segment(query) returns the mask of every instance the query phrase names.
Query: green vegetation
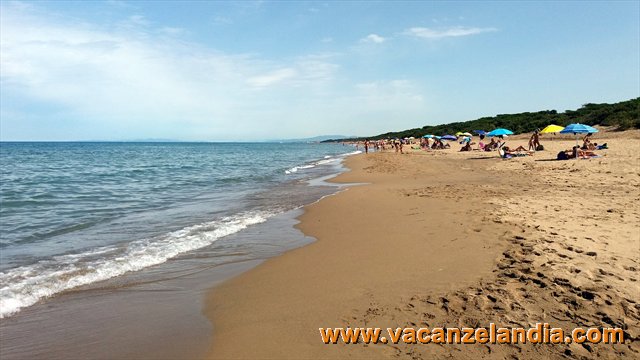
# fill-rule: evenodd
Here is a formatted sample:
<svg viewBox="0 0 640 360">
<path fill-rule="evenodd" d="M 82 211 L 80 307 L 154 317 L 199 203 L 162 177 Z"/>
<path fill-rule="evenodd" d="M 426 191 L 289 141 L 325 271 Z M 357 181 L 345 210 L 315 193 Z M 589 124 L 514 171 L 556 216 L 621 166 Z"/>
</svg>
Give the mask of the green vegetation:
<svg viewBox="0 0 640 360">
<path fill-rule="evenodd" d="M 618 130 L 624 130 L 632 128 L 640 128 L 640 98 L 637 98 L 613 104 L 587 104 L 574 111 L 568 110 L 563 113 L 559 113 L 554 110 L 541 111 L 533 113 L 529 112 L 514 114 L 503 114 L 492 117 L 486 117 L 475 120 L 430 126 L 426 126 L 397 132 L 391 132 L 369 137 L 369 139 L 401 138 L 410 137 L 420 137 L 426 134 L 442 135 L 447 134 L 454 134 L 459 131 L 464 132 L 478 130 L 490 131 L 496 128 L 505 128 L 517 133 L 531 132 L 538 128 L 541 129 L 550 124 L 565 126 L 571 123 L 580 123 L 589 125 L 614 126 Z M 363 138 L 349 140 L 359 140 Z"/>
</svg>

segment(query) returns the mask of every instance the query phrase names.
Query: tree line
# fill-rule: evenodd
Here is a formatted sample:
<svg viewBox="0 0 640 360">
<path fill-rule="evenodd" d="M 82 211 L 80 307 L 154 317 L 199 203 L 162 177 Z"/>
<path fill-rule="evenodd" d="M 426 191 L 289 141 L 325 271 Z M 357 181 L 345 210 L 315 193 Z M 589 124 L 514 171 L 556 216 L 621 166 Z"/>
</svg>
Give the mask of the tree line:
<svg viewBox="0 0 640 360">
<path fill-rule="evenodd" d="M 389 132 L 369 137 L 372 140 L 391 138 L 421 137 L 427 134 L 441 135 L 478 130 L 490 131 L 496 128 L 506 128 L 517 134 L 531 132 L 537 129 L 541 129 L 550 124 L 565 126 L 572 123 L 580 123 L 592 126 L 597 125 L 615 127 L 615 130 L 625 130 L 633 128 L 640 128 L 640 97 L 631 100 L 610 104 L 598 104 L 588 103 L 576 110 L 568 110 L 560 114 L 555 110 L 548 110 L 536 112 L 527 112 L 515 114 L 502 114 L 491 117 L 485 117 L 474 120 L 437 125 L 429 125 L 418 128 L 395 132 Z M 336 140 L 335 141 L 361 140 L 365 138 Z"/>
</svg>

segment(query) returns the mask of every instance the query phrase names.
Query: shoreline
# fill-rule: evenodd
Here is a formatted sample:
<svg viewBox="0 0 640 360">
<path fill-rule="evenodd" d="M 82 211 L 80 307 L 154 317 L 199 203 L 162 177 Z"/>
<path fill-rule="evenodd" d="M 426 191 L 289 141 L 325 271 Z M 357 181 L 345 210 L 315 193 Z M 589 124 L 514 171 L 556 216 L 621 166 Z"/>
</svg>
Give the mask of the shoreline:
<svg viewBox="0 0 640 360">
<path fill-rule="evenodd" d="M 482 218 L 474 208 L 480 201 L 470 199 L 461 207 L 450 199 L 421 196 L 425 184 L 420 176 L 429 176 L 432 184 L 437 179 L 444 187 L 451 175 L 443 173 L 450 165 L 448 159 L 428 159 L 438 164 L 425 173 L 394 174 L 385 158 L 396 154 L 380 153 L 350 157 L 345 164 L 350 170 L 331 180 L 340 183 L 370 183 L 353 187 L 306 207 L 297 227 L 307 235 L 316 238 L 315 242 L 272 259 L 210 291 L 205 312 L 213 320 L 214 330 L 211 358 L 270 358 L 277 357 L 294 358 L 341 357 L 344 346 L 327 347 L 320 342 L 318 327 L 373 326 L 372 322 L 354 322 L 360 313 L 375 312 L 380 303 L 391 303 L 410 299 L 417 293 L 447 292 L 473 283 L 490 274 L 496 257 L 502 250 L 498 240 L 509 232 L 509 228 L 482 223 Z M 481 183 L 491 174 L 482 171 L 480 164 L 473 164 L 470 168 L 458 169 L 465 178 L 462 182 Z M 380 157 L 376 174 L 367 173 L 367 158 Z M 353 346 L 348 352 L 353 356 L 381 356 Z M 430 220 L 409 231 L 404 227 L 413 224 L 421 215 Z M 475 220 L 468 223 L 470 228 L 459 229 L 464 217 L 472 213 Z M 460 215 L 460 222 L 446 224 L 451 213 Z M 409 156 L 402 159 L 410 162 L 427 160 L 419 156 Z M 381 328 L 395 324 L 390 318 L 377 323 Z M 470 239 L 469 233 L 482 232 L 486 237 Z M 407 169 L 413 169 L 415 164 L 408 164 Z M 429 212 L 429 207 L 440 211 Z"/>
<path fill-rule="evenodd" d="M 330 181 L 348 183 L 370 183 L 353 187 L 306 207 L 297 227 L 317 241 L 268 260 L 257 267 L 209 291 L 204 311 L 214 325 L 211 358 L 301 358 L 466 356 L 470 357 L 518 355 L 529 359 L 541 356 L 615 356 L 637 354 L 640 324 L 637 274 L 640 254 L 628 249 L 638 249 L 640 240 L 633 235 L 640 216 L 638 209 L 638 131 L 622 139 L 607 137 L 611 148 L 600 159 L 566 162 L 545 161 L 559 149 L 573 145 L 570 140 L 553 140 L 542 156 L 503 161 L 494 153 L 473 155 L 455 151 L 417 152 L 402 156 L 388 152 L 354 156 L 345 161 L 349 170 Z M 526 327 L 538 321 L 550 321 L 566 329 L 581 326 L 621 326 L 630 344 L 580 346 L 575 344 L 547 347 L 494 345 L 490 346 L 324 345 L 319 338 L 318 327 L 362 327 L 487 326 L 489 322 Z M 612 217 L 606 219 L 614 236 L 597 233 L 604 239 L 621 238 L 617 247 L 601 243 L 588 235 L 596 225 L 579 223 L 580 214 L 572 214 L 573 200 L 591 196 L 591 204 L 610 207 L 610 212 L 626 219 L 621 222 Z M 538 184 L 553 188 L 565 196 L 557 204 L 553 196 L 537 194 Z M 613 186 L 621 196 L 607 206 L 603 190 Z M 592 173 L 598 173 L 597 190 L 591 190 Z M 568 188 L 579 187 L 581 194 L 563 193 Z M 557 225 L 556 211 L 568 217 Z M 523 140 L 510 137 L 511 144 Z M 629 175 L 631 180 L 615 180 Z"/>
<path fill-rule="evenodd" d="M 294 228 L 295 218 L 303 211 L 298 208 L 337 190 L 336 186 L 321 181 L 328 176 L 334 176 L 342 171 L 339 160 L 348 149 L 335 146 L 333 151 L 339 154 L 331 158 L 323 153 L 311 160 L 316 167 L 291 176 L 281 175 L 283 181 L 272 184 L 266 183 L 267 189 L 256 192 L 256 196 L 243 197 L 250 212 L 266 208 L 271 209 L 270 204 L 285 204 L 272 210 L 266 220 L 222 237 L 195 251 L 186 252 L 150 267 L 57 293 L 0 321 L 0 331 L 3 345 L 1 351 L 4 358 L 11 359 L 47 357 L 52 358 L 84 357 L 93 358 L 155 358 L 164 356 L 172 358 L 202 358 L 208 350 L 211 336 L 211 322 L 201 313 L 206 293 L 209 288 L 252 267 L 268 258 L 313 241 Z M 190 224 L 201 222 L 190 216 L 183 219 Z M 198 212 L 197 219 L 206 217 Z M 234 215 L 243 212 L 231 211 Z M 206 211 L 213 211 L 208 205 Z"/>
</svg>

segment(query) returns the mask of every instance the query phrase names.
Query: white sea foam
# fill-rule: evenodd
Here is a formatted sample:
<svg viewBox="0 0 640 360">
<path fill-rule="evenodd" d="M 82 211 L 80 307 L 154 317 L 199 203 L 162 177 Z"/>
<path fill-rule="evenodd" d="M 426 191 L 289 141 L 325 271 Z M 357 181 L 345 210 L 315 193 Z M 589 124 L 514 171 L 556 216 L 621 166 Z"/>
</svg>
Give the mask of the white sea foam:
<svg viewBox="0 0 640 360">
<path fill-rule="evenodd" d="M 362 153 L 362 151 L 355 151 L 343 154 L 342 154 L 335 158 L 331 156 L 327 155 L 321 160 L 316 161 L 303 165 L 295 166 L 287 170 L 285 170 L 285 174 L 291 174 L 296 173 L 300 170 L 306 169 L 313 168 L 320 165 L 324 165 L 336 163 L 340 162 L 345 157 Z"/>
<path fill-rule="evenodd" d="M 275 214 L 264 212 L 247 212 L 181 229 L 156 238 L 134 241 L 121 248 L 113 246 L 104 247 L 77 254 L 62 255 L 30 265 L 16 268 L 0 273 L 0 318 L 4 318 L 16 313 L 21 309 L 32 305 L 42 299 L 79 286 L 109 279 L 123 274 L 166 262 L 170 258 L 189 251 L 204 247 L 223 237 L 237 232 L 249 226 L 263 222 Z"/>
<path fill-rule="evenodd" d="M 296 173 L 297 171 L 301 169 L 306 169 L 313 168 L 317 165 L 311 164 L 307 164 L 309 165 L 304 165 L 292 167 L 292 168 L 285 171 L 286 174 Z"/>
</svg>

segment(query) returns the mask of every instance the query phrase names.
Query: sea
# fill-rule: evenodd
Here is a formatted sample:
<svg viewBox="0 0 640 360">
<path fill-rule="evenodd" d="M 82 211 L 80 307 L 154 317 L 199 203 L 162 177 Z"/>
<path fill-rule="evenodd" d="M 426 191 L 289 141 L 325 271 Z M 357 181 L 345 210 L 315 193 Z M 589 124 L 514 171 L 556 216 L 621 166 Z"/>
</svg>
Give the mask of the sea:
<svg viewBox="0 0 640 360">
<path fill-rule="evenodd" d="M 341 186 L 325 181 L 344 171 L 342 159 L 359 152 L 351 146 L 332 143 L 293 143 L 1 142 L 0 147 L 0 343 L 0 358 L 79 358 L 146 357 L 199 356 L 205 349 L 212 327 L 202 314 L 202 300 L 209 288 L 274 256 L 314 241 L 294 228 L 303 206 L 340 191 Z"/>
</svg>

